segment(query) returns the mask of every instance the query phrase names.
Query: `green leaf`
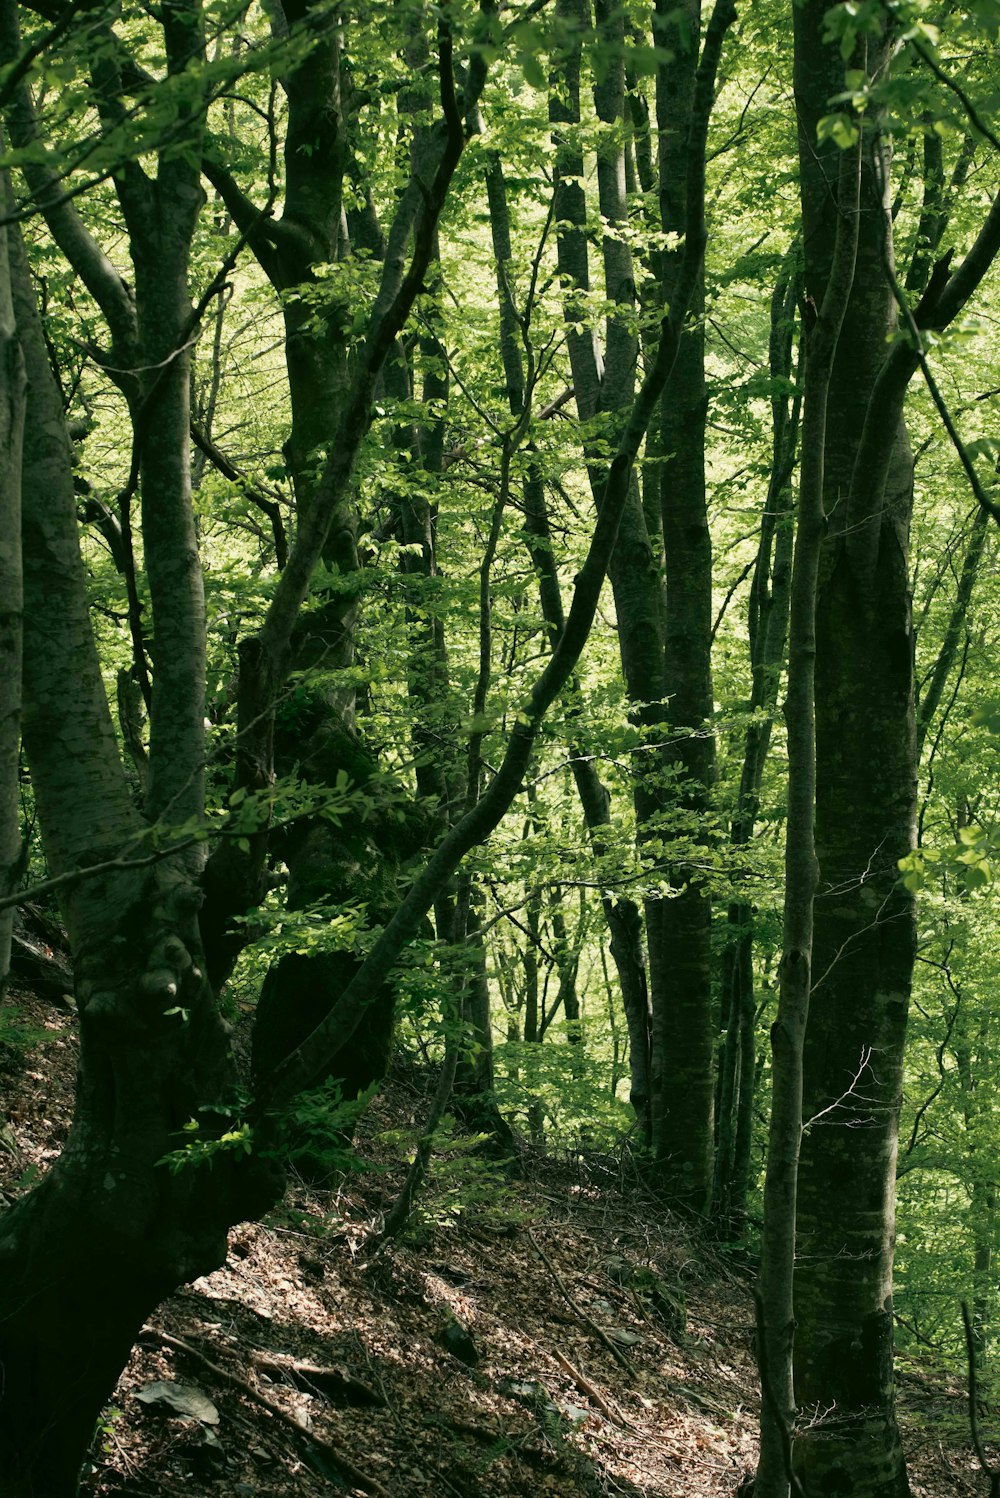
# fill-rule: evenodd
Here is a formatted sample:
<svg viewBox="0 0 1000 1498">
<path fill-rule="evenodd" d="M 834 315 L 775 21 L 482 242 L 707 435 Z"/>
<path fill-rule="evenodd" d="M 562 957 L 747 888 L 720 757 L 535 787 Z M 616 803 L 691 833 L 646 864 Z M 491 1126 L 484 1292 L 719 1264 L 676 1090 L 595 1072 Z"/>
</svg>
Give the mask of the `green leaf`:
<svg viewBox="0 0 1000 1498">
<path fill-rule="evenodd" d="M 828 139 L 832 140 L 840 149 L 845 150 L 856 144 L 859 136 L 858 128 L 852 117 L 844 113 L 837 113 L 820 118 L 817 127 L 817 138 L 820 143 Z"/>
<path fill-rule="evenodd" d="M 545 90 L 548 82 L 545 71 L 537 56 L 527 51 L 521 51 L 518 56 L 518 61 L 524 74 L 525 79 L 530 86 L 540 91 Z"/>
</svg>

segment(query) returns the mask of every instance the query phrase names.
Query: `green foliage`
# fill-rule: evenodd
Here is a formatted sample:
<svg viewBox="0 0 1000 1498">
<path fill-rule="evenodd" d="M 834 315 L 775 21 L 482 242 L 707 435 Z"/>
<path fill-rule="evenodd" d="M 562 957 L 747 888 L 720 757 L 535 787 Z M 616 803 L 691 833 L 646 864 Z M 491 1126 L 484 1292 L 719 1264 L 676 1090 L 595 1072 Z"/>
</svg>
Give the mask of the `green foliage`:
<svg viewBox="0 0 1000 1498">
<path fill-rule="evenodd" d="M 196 1119 L 191 1119 L 183 1127 L 183 1132 L 187 1137 L 187 1141 L 181 1148 L 167 1153 L 157 1162 L 175 1175 L 184 1170 L 205 1167 L 211 1170 L 219 1156 L 247 1157 L 253 1152 L 253 1130 L 249 1124 L 236 1122 L 233 1127 L 220 1134 L 201 1135 L 201 1123 Z"/>
<path fill-rule="evenodd" d="M 594 519 L 585 456 L 599 466 L 613 451 L 616 415 L 575 416 L 568 336 L 605 337 L 609 320 L 640 339 L 640 367 L 663 309 L 662 264 L 680 242 L 660 229 L 658 196 L 640 183 L 643 144 L 656 156 L 656 68 L 671 56 L 648 35 L 648 12 L 629 5 L 624 45 L 609 43 L 588 20 L 578 36 L 552 5 L 484 13 L 470 0 L 445 7 L 380 0 L 338 10 L 351 162 L 343 183 L 345 235 L 313 254 L 308 228 L 283 215 L 280 144 L 288 138 L 287 79 L 311 57 L 327 8 L 277 38 L 259 8 L 241 14 L 238 37 L 223 6 L 206 7 L 209 56 L 167 76 L 158 15 L 129 2 L 113 22 L 87 17 L 31 64 L 50 166 L 62 173 L 81 217 L 126 275 L 128 229 L 110 172 L 190 154 L 204 106 L 207 156 L 228 168 L 266 241 L 298 266 L 275 291 L 221 201 L 211 196 L 195 232 L 188 292 L 195 302 L 239 245 L 227 286 L 209 299 L 191 360 L 195 417 L 239 471 L 233 479 L 195 449 L 191 466 L 208 613 L 206 816 L 146 829 L 139 852 L 268 853 L 269 894 L 236 919 L 251 938 L 224 1001 L 233 1016 L 252 1010 L 268 963 L 290 953 L 365 956 L 404 896 L 419 860 L 496 765 L 551 643 L 526 542 L 525 481 L 538 477 L 549 505 L 549 554 L 567 607 Z M 767 1 L 744 10 L 711 128 L 704 298 L 710 515 L 715 574 L 714 708 L 700 731 L 715 736 L 718 772 L 708 811 L 687 809 L 680 772 L 665 766 L 672 702 L 637 711 L 622 678 L 618 619 L 609 592 L 579 673 L 547 720 L 511 816 L 464 861 L 476 931 L 457 949 L 423 926 L 392 975 L 401 1035 L 428 1062 L 438 1061 L 455 1027 L 456 995 L 483 963 L 492 1006 L 496 1102 L 517 1128 L 558 1150 L 613 1149 L 636 1125 L 628 1093 L 628 1040 L 601 902 L 669 898 L 694 867 L 715 907 L 715 959 L 729 943 L 728 900 L 752 909 L 760 1055 L 779 950 L 786 751 L 780 709 L 751 709 L 749 588 L 768 489 L 775 408 L 801 396 L 801 374 L 771 375 L 769 299 L 800 229 L 788 12 Z M 905 1095 L 900 1211 L 900 1304 L 913 1325 L 945 1339 L 956 1294 L 994 1296 L 975 1251 L 1000 1247 L 988 1204 L 1000 1134 L 992 1102 L 997 1066 L 990 1022 L 998 831 L 995 806 L 997 586 L 987 555 L 949 684 L 925 746 L 919 848 L 899 863 L 904 886 L 919 897 L 920 958 Z M 259 629 L 279 581 L 274 533 L 262 497 L 293 539 L 331 455 L 343 391 L 368 330 L 383 262 L 361 239 L 369 210 L 384 231 L 403 196 L 418 130 L 437 116 L 436 26 L 447 14 L 461 67 L 485 58 L 493 70 L 439 230 L 440 250 L 394 353 L 406 362 L 401 381 L 381 380 L 349 492 L 309 585 L 296 646 L 308 662 L 287 676 L 275 718 L 284 772 L 261 792 L 236 790 L 238 644 Z M 849 148 L 861 129 L 894 137 L 898 263 L 928 238 L 924 149 L 941 147 L 943 180 L 957 188 L 933 255 L 962 254 L 979 228 L 992 161 L 969 119 L 997 117 L 997 0 L 979 0 L 957 12 L 923 0 L 853 0 L 830 8 L 826 25 L 844 66 L 817 132 L 823 152 Z M 75 443 L 79 487 L 114 515 L 131 476 L 132 429 L 123 392 L 106 370 L 107 330 L 95 300 L 33 216 L 26 235 L 69 416 L 86 431 Z M 925 688 L 948 631 L 968 526 L 964 483 L 923 392 L 915 385 L 909 406 L 917 479 L 915 625 L 918 682 Z M 560 126 L 563 143 L 580 147 L 589 285 L 572 290 L 557 258 L 551 200 L 554 152 L 547 93 L 563 96 L 569 50 L 581 44 L 584 98 L 625 62 L 628 121 Z M 983 475 L 996 464 L 994 290 L 982 315 L 923 339 Z M 434 1135 L 434 1165 L 415 1222 L 451 1226 L 467 1214 L 517 1211 L 501 1168 L 449 1119 Z M 349 1139 L 372 1090 L 347 1100 L 336 1082 L 299 1097 L 284 1117 L 283 1157 L 327 1176 L 356 1168 Z M 88 594 L 109 697 L 134 660 L 126 579 L 101 527 L 81 520 Z M 512 242 L 502 270 L 515 307 L 519 353 L 537 377 L 523 421 L 511 412 L 509 372 L 498 344 L 497 279 L 484 175 L 495 160 L 504 166 Z M 193 1119 L 163 1163 L 172 1173 L 250 1154 L 256 1141 L 239 1115 L 222 1133 Z M 307 347 L 329 351 L 322 419 L 297 455 L 289 391 L 289 363 Z M 773 734 L 750 843 L 731 848 L 747 732 L 768 722 Z M 593 161 L 613 139 L 628 141 L 629 213 L 614 227 L 602 215 Z M 92 64 L 112 64 L 123 47 L 146 70 L 117 118 L 99 117 Z M 324 823 L 333 849 L 319 876 L 285 908 L 294 839 Z M 593 764 L 607 792 L 612 818 L 596 840 L 583 825 L 572 759 Z M 605 285 L 597 269 L 605 247 L 630 246 L 637 299 Z M 890 12 L 896 46 L 891 68 L 871 79 L 860 54 Z M 667 458 L 648 447 L 637 465 L 650 528 Z M 133 541 L 138 612 L 147 631 L 153 618 L 136 495 Z M 0 1061 L 42 1038 L 0 1009 Z M 460 1049 L 471 1068 L 488 1055 L 466 1006 Z M 318 765 L 325 727 L 338 711 L 349 726 Z M 479 736 L 483 770 L 469 783 L 467 745 Z M 386 1141 L 404 1158 L 418 1138 L 407 1130 Z M 636 792 L 661 806 L 637 828 Z M 4 156 L 13 167 L 43 155 L 36 144 Z M 294 164 L 325 165 L 306 139 Z M 429 768 L 451 783 L 426 793 Z M 642 565 L 661 567 L 656 537 Z M 140 763 L 130 785 L 141 812 Z"/>
<path fill-rule="evenodd" d="M 579 1042 L 567 1042 L 565 1025 L 557 1025 L 545 1044 L 505 1043 L 496 1046 L 496 1092 L 502 1111 L 526 1133 L 535 1133 L 540 1119 L 550 1147 L 559 1150 L 576 1150 L 583 1143 L 587 1149 L 612 1150 L 634 1124 L 634 1114 L 625 1099 L 609 1089 L 609 1057 L 596 1025 L 587 1027 L 588 1049 L 585 1053 Z M 627 1077 L 621 1076 L 622 1088 Z"/>
<path fill-rule="evenodd" d="M 498 1226 L 524 1219 L 515 1192 L 508 1183 L 506 1172 L 510 1162 L 483 1153 L 482 1148 L 490 1136 L 465 1132 L 453 1116 L 445 1114 L 432 1138 L 430 1163 L 426 1182 L 416 1200 L 406 1231 L 413 1233 L 428 1228 L 452 1228 L 468 1217 Z M 413 1130 L 397 1129 L 382 1132 L 375 1138 L 409 1163 L 416 1150 L 420 1138 Z"/>
<path fill-rule="evenodd" d="M 17 1068 L 28 1051 L 50 1039 L 49 1031 L 28 1022 L 16 1004 L 6 1003 L 0 1006 L 0 1071 L 9 1071 Z"/>
<path fill-rule="evenodd" d="M 107 1455 L 115 1452 L 116 1425 L 123 1417 L 123 1410 L 110 1404 L 103 1412 L 96 1428 L 94 1439 L 99 1442 L 101 1451 Z"/>
<path fill-rule="evenodd" d="M 328 1081 L 321 1087 L 299 1094 L 283 1113 L 280 1122 L 280 1141 L 276 1151 L 278 1157 L 302 1168 L 314 1179 L 339 1177 L 362 1167 L 351 1141 L 355 1128 L 377 1090 L 378 1084 L 374 1083 L 354 1098 L 344 1098 L 341 1083 Z"/>
</svg>

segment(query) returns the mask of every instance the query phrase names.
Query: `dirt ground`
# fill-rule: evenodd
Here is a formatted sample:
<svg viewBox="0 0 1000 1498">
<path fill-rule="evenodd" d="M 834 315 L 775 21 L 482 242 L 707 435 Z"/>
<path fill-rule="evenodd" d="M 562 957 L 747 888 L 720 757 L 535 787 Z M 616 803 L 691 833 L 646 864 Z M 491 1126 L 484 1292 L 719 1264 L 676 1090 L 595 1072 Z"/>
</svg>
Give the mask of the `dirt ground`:
<svg viewBox="0 0 1000 1498">
<path fill-rule="evenodd" d="M 403 1161 L 385 1141 L 425 1116 L 427 1079 L 411 1073 L 392 1082 L 369 1110 L 358 1135 L 362 1170 L 319 1188 L 298 1181 L 269 1220 L 233 1230 L 226 1266 L 171 1297 L 149 1322 L 94 1437 L 82 1491 L 89 1495 L 211 1495 L 215 1498 L 356 1493 L 471 1498 L 622 1495 L 627 1498 L 719 1498 L 736 1492 L 753 1471 L 757 1413 L 749 1274 L 708 1248 L 646 1195 L 625 1157 L 524 1155 L 514 1178 L 499 1169 L 476 1177 L 475 1206 L 461 1211 L 461 1157 L 431 1187 L 422 1220 L 407 1240 L 378 1252 L 369 1242 L 402 1179 Z M 38 1043 L 24 1056 L 0 1058 L 0 1208 L 28 1188 L 58 1151 L 69 1124 L 76 1051 L 75 1017 L 22 992 L 13 996 Z M 914 1498 L 986 1494 L 990 1487 L 969 1447 L 964 1390 L 926 1367 L 900 1368 L 900 1399 Z"/>
</svg>

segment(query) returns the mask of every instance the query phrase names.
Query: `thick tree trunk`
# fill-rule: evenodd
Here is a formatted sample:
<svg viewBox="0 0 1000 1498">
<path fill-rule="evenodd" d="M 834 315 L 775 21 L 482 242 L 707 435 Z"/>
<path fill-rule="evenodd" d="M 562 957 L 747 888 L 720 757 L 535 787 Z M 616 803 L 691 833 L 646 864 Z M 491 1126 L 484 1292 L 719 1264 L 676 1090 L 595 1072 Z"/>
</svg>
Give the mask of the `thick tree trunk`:
<svg viewBox="0 0 1000 1498">
<path fill-rule="evenodd" d="M 205 1138 L 219 1137 L 216 1125 L 228 1119 L 234 1083 L 228 1039 L 205 979 L 198 924 L 199 896 L 180 860 L 166 859 L 154 869 L 116 871 L 69 888 L 65 911 L 74 957 L 82 1047 L 77 1107 L 67 1148 L 41 1186 L 0 1217 L 0 1463 L 6 1492 L 38 1498 L 69 1498 L 97 1417 L 113 1386 L 138 1327 L 163 1295 L 179 1283 L 222 1262 L 229 1223 L 264 1207 L 277 1194 L 278 1182 L 252 1162 L 240 1167 L 232 1154 L 220 1160 L 222 1173 L 189 1168 L 175 1175 L 157 1162 L 179 1145 L 182 1126 L 198 1117 Z M 15 307 L 29 381 L 23 468 L 25 643 L 32 666 L 25 683 L 24 736 L 49 865 L 55 874 L 117 855 L 126 861 L 142 852 L 142 832 L 121 766 L 88 616 L 86 580 L 79 548 L 71 448 L 33 302 L 27 266 L 16 232 L 11 234 Z"/>
<path fill-rule="evenodd" d="M 0 1462 L 4 1493 L 34 1498 L 72 1498 L 85 1451 L 143 1320 L 177 1285 L 223 1264 L 229 1224 L 265 1210 L 281 1192 L 276 1174 L 230 1152 L 216 1158 L 213 1170 L 191 1164 L 174 1174 L 159 1162 L 181 1145 L 183 1127 L 196 1117 L 205 1138 L 217 1138 L 229 1123 L 234 1084 L 227 1034 L 199 969 L 196 904 L 189 886 L 164 872 L 155 878 L 124 876 L 90 885 L 71 912 L 78 952 L 81 1050 L 79 1101 L 67 1147 L 40 1187 L 0 1217 L 0 1360 L 5 1370 L 0 1412 Z"/>
<path fill-rule="evenodd" d="M 801 1439 L 799 1459 L 804 1484 L 822 1492 L 848 1479 L 860 1498 L 898 1498 L 909 1490 L 894 1413 L 891 1277 L 893 1255 L 896 1134 L 902 1087 L 902 1056 L 914 950 L 912 902 L 899 883 L 896 862 L 913 848 L 915 761 L 905 557 L 892 533 L 885 535 L 871 589 L 862 589 L 843 555 L 824 587 L 819 618 L 820 653 L 817 664 L 819 796 L 817 806 L 817 840 L 822 876 L 816 907 L 814 999 L 806 1048 L 804 1103 L 805 1133 L 800 1170 L 797 1383 L 799 1403 L 806 1410 L 837 1408 L 836 1419 L 813 1426 Z"/>
<path fill-rule="evenodd" d="M 679 351 L 676 377 L 664 396 L 660 419 L 660 497 L 665 577 L 662 690 L 667 746 L 657 758 L 667 781 L 660 801 L 680 816 L 681 838 L 696 844 L 703 835 L 715 765 L 711 664 L 712 554 L 706 504 L 704 449 L 707 402 L 704 373 L 703 275 L 691 297 L 689 321 Z M 702 1214 L 708 1211 L 712 1195 L 715 1019 L 712 997 L 711 901 L 696 857 L 671 868 L 672 897 L 647 907 L 653 998 L 654 1148 L 659 1159 L 658 1175 L 669 1195 Z M 688 126 L 698 61 L 701 0 L 691 0 L 679 9 L 663 0 L 655 6 L 654 40 L 670 54 L 658 67 L 656 94 L 660 227 L 664 233 L 683 234 L 687 215 Z M 673 298 L 679 256 L 664 252 L 660 279 L 664 301 Z"/>
<path fill-rule="evenodd" d="M 912 901 L 898 882 L 897 862 L 914 844 L 915 755 L 907 548 L 912 489 L 911 463 L 898 402 L 876 412 L 884 484 L 856 466 L 871 395 L 895 324 L 894 301 L 882 258 L 892 248 L 887 193 L 888 162 L 877 139 L 865 141 L 856 278 L 830 388 L 825 456 L 825 504 L 830 523 L 820 574 L 816 636 L 817 775 L 816 842 L 821 875 L 815 905 L 812 1001 L 804 1054 L 803 1139 L 799 1179 L 795 1373 L 797 1404 L 807 1416 L 819 1415 L 796 1442 L 796 1467 L 808 1492 L 849 1491 L 858 1498 L 902 1498 L 909 1490 L 894 1410 L 891 1281 L 894 1231 L 894 1179 L 903 1046 L 914 950 Z M 829 276 L 831 246 L 830 183 L 837 152 L 816 142 L 816 123 L 842 82 L 843 64 L 836 48 L 823 41 L 824 0 L 810 0 L 795 9 L 795 84 L 800 127 L 806 292 L 818 301 Z M 869 74 L 883 65 L 885 40 L 874 39 L 868 55 Z"/>
<path fill-rule="evenodd" d="M 901 414 L 907 386 L 919 358 L 913 343 L 891 340 L 896 318 L 887 161 L 877 140 L 863 160 L 861 230 L 855 284 L 831 387 L 826 455 L 826 508 L 832 519 L 822 562 L 817 624 L 817 847 L 821 872 L 815 915 L 813 1007 L 805 1050 L 803 1147 L 800 1172 L 796 1387 L 801 1407 L 838 1412 L 811 1425 L 797 1449 L 804 1485 L 822 1492 L 848 1488 L 862 1498 L 902 1498 L 909 1490 L 894 1409 L 891 1282 L 894 1239 L 895 1168 L 904 1040 L 915 945 L 913 901 L 898 878 L 898 864 L 914 843 L 916 784 L 912 634 L 907 570 L 913 465 Z M 814 148 L 815 125 L 840 77 L 841 61 L 822 41 L 822 6 L 810 2 L 796 11 L 796 89 L 803 135 L 802 170 L 807 289 L 815 295 L 827 275 L 828 152 Z M 921 328 L 945 328 L 972 295 L 1000 249 L 1000 202 L 997 198 L 967 256 L 917 310 Z"/>
</svg>

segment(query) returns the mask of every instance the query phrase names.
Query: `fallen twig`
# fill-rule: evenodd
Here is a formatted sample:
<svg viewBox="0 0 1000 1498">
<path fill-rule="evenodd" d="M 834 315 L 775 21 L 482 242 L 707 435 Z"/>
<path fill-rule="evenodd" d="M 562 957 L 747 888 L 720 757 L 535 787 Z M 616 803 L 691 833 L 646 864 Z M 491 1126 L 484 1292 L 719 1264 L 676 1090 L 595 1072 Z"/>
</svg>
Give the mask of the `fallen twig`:
<svg viewBox="0 0 1000 1498">
<path fill-rule="evenodd" d="M 384 1395 L 355 1377 L 342 1367 L 336 1366 L 323 1367 L 307 1362 L 290 1359 L 284 1362 L 263 1352 L 254 1352 L 252 1356 L 257 1364 L 272 1380 L 276 1378 L 289 1383 L 302 1392 L 321 1395 L 333 1403 L 343 1403 L 357 1407 L 383 1407 L 387 1402 Z"/>
<path fill-rule="evenodd" d="M 579 1320 L 593 1333 L 626 1372 L 632 1380 L 636 1379 L 636 1370 L 631 1362 L 588 1314 L 579 1305 L 570 1293 L 552 1262 L 532 1233 L 528 1229 L 527 1236 L 536 1252 L 548 1269 L 563 1297 Z"/>
<path fill-rule="evenodd" d="M 384 1486 L 357 1466 L 335 1445 L 327 1439 L 305 1429 L 294 1417 L 240 1376 L 214 1362 L 189 1342 L 147 1325 L 140 1334 L 140 1340 L 151 1341 L 191 1357 L 215 1376 L 234 1387 L 268 1411 L 277 1419 L 321 1451 L 352 1483 L 379 1498 L 391 1498 Z"/>
<path fill-rule="evenodd" d="M 578 1391 L 585 1395 L 608 1420 L 616 1424 L 620 1423 L 609 1403 L 596 1387 L 578 1370 L 571 1363 L 558 1349 L 553 1349 L 554 1357 L 573 1382 Z"/>
</svg>

